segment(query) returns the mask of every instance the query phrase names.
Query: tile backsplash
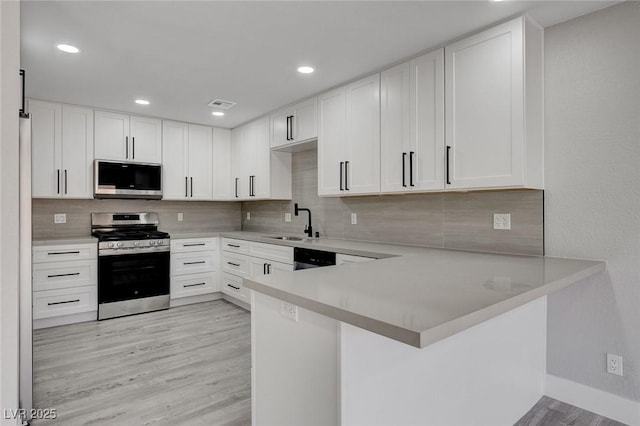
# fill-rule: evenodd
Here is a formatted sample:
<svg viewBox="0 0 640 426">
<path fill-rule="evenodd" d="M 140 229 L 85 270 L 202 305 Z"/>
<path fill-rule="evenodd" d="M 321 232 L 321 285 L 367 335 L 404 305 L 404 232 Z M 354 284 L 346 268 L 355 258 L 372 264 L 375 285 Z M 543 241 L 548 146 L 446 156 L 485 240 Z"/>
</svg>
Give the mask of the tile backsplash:
<svg viewBox="0 0 640 426">
<path fill-rule="evenodd" d="M 438 247 L 523 254 L 542 255 L 544 251 L 543 232 L 543 190 L 522 190 L 395 195 L 334 198 L 317 197 L 317 149 L 293 153 L 293 201 L 256 201 L 242 203 L 242 230 L 247 231 L 301 234 L 307 221 L 307 216 L 304 212 L 298 217 L 293 216 L 293 205 L 296 201 L 300 206 L 311 209 L 314 232 L 319 231 L 321 236 L 327 237 Z M 511 213 L 511 230 L 493 230 L 493 213 Z M 292 222 L 284 222 L 284 212 L 292 212 Z M 357 224 L 351 225 L 351 213 L 357 213 Z M 246 219 L 250 211 L 250 220 Z"/>
<path fill-rule="evenodd" d="M 89 236 L 91 223 L 90 214 L 94 212 L 156 212 L 159 216 L 159 229 L 170 233 L 193 232 L 237 231 L 241 228 L 240 218 L 241 210 L 240 203 L 234 202 L 198 202 L 139 200 L 70 200 L 34 199 L 32 205 L 33 213 L 33 238 Z M 54 213 L 65 213 L 68 221 L 64 224 L 54 224 Z M 183 212 L 183 222 L 177 222 L 177 216 L 179 212 Z"/>
</svg>

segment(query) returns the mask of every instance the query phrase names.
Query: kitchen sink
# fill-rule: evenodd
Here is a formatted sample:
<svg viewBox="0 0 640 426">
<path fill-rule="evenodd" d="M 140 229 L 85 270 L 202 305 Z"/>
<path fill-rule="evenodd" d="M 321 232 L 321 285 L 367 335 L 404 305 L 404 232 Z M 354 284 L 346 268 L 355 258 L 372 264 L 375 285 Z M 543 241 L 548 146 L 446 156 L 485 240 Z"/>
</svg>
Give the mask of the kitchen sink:
<svg viewBox="0 0 640 426">
<path fill-rule="evenodd" d="M 266 238 L 268 238 L 281 240 L 288 241 L 303 241 L 306 239 L 305 238 L 294 236 L 270 236 Z"/>
</svg>

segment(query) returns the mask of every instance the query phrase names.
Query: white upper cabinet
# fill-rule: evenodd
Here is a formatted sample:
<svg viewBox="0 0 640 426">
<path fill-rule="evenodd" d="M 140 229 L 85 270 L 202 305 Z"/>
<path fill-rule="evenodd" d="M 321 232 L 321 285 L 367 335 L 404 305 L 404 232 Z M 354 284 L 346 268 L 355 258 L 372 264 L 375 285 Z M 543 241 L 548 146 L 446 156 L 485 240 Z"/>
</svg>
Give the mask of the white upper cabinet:
<svg viewBox="0 0 640 426">
<path fill-rule="evenodd" d="M 189 189 L 189 198 L 193 200 L 211 200 L 213 197 L 212 191 L 213 177 L 213 170 L 212 166 L 213 158 L 212 128 L 207 126 L 189 124 Z"/>
<path fill-rule="evenodd" d="M 271 116 L 271 147 L 275 147 L 303 142 L 318 138 L 317 117 L 317 98 L 313 98 L 277 112 Z"/>
<path fill-rule="evenodd" d="M 96 110 L 95 115 L 95 155 L 97 159 L 143 162 L 148 163 L 162 163 L 162 128 L 161 119 L 141 117 Z"/>
<path fill-rule="evenodd" d="M 130 116 L 130 159 L 137 162 L 158 163 L 162 163 L 162 149 L 161 120 L 154 118 L 134 116 Z"/>
<path fill-rule="evenodd" d="M 449 45 L 445 47 L 446 89 L 446 144 L 448 153 L 447 188 L 456 189 L 507 188 L 514 187 L 543 188 L 543 86 L 542 82 L 543 66 L 543 30 L 527 17 L 520 17 Z"/>
<path fill-rule="evenodd" d="M 93 110 L 84 108 L 41 101 L 29 100 L 28 110 L 32 116 L 32 194 L 33 198 L 93 198 L 92 176 L 93 160 Z"/>
<path fill-rule="evenodd" d="M 381 192 L 385 193 L 440 190 L 444 189 L 444 50 L 440 49 L 389 69 L 381 72 Z"/>
<path fill-rule="evenodd" d="M 212 187 L 213 183 L 213 170 L 212 166 L 213 154 L 212 127 L 177 122 L 163 121 L 163 156 L 165 160 L 163 164 L 163 198 L 173 200 L 209 200 L 213 199 Z"/>
<path fill-rule="evenodd" d="M 319 96 L 318 101 L 319 115 L 318 132 L 318 191 L 320 196 L 338 196 L 380 193 L 380 76 L 376 74 Z"/>
<path fill-rule="evenodd" d="M 189 135 L 187 123 L 175 122 L 164 120 L 162 124 L 163 126 L 163 158 L 164 158 L 162 171 L 163 179 L 163 199 L 172 200 L 183 200 L 188 198 L 188 139 Z"/>
<path fill-rule="evenodd" d="M 231 200 L 285 199 L 291 199 L 291 154 L 283 152 L 271 152 L 270 147 L 270 122 L 269 117 L 264 117 L 232 130 L 231 145 Z"/>
<path fill-rule="evenodd" d="M 213 142 L 213 156 L 212 167 L 213 171 L 212 194 L 213 200 L 230 200 L 232 195 L 230 191 L 229 182 L 231 174 L 231 130 L 214 127 L 212 136 Z"/>
</svg>

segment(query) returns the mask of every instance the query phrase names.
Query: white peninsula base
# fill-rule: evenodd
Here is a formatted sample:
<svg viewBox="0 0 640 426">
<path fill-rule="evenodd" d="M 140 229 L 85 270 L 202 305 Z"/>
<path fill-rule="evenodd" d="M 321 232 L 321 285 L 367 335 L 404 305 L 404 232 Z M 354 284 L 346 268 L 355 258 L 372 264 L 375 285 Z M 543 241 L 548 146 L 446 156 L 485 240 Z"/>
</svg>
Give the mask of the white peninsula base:
<svg viewBox="0 0 640 426">
<path fill-rule="evenodd" d="M 379 335 L 299 307 L 297 322 L 281 314 L 281 301 L 252 290 L 252 424 L 257 425 L 472 425 L 511 425 L 529 410 L 543 394 L 546 352 L 546 296 L 540 298 L 421 349 Z"/>
</svg>

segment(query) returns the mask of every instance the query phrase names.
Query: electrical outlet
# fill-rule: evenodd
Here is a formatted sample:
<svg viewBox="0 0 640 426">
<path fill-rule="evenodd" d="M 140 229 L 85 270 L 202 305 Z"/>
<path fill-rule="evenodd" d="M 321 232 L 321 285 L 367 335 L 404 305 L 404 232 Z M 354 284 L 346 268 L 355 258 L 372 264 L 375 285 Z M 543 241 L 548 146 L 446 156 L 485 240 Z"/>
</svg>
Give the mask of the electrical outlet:
<svg viewBox="0 0 640 426">
<path fill-rule="evenodd" d="M 623 360 L 622 356 L 618 355 L 607 353 L 607 373 L 615 375 L 623 376 Z"/>
<path fill-rule="evenodd" d="M 284 221 L 287 222 L 291 222 L 291 213 L 287 212 L 288 213 L 284 213 Z"/>
<path fill-rule="evenodd" d="M 179 212 L 181 213 L 177 213 L 177 220 L 178 222 L 182 222 L 183 220 L 183 213 Z"/>
<path fill-rule="evenodd" d="M 246 214 L 246 220 L 249 221 L 251 220 L 251 214 L 252 213 L 248 212 Z"/>
<path fill-rule="evenodd" d="M 356 225 L 357 223 L 357 213 L 351 213 L 351 223 L 352 225 Z"/>
<path fill-rule="evenodd" d="M 281 301 L 280 308 L 280 313 L 284 316 L 292 320 L 297 322 L 298 320 L 298 315 L 297 306 L 286 302 Z"/>
<path fill-rule="evenodd" d="M 496 230 L 510 230 L 511 228 L 511 219 L 510 214 L 501 214 L 495 213 L 493 216 L 493 229 Z"/>
<path fill-rule="evenodd" d="M 57 224 L 65 224 L 66 222 L 66 214 L 62 213 L 56 213 L 58 214 L 54 214 L 54 223 Z"/>
</svg>

